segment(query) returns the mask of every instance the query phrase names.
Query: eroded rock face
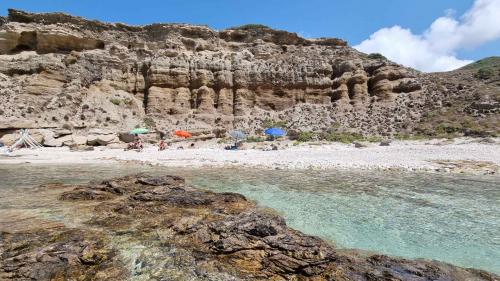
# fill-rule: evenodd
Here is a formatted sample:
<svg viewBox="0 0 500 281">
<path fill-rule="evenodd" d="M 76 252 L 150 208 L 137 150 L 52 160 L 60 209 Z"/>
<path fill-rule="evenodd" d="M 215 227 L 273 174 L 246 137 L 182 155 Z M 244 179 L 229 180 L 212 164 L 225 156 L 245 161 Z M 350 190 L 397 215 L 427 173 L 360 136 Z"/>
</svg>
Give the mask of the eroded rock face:
<svg viewBox="0 0 500 281">
<path fill-rule="evenodd" d="M 32 278 L 39 280 L 53 280 L 54 276 L 61 278 L 78 277 L 88 280 L 105 280 L 97 278 L 105 276 L 110 280 L 123 280 L 132 275 L 137 278 L 165 280 L 175 278 L 183 280 L 494 280 L 498 277 L 483 271 L 464 269 L 438 262 L 421 260 L 414 261 L 384 256 L 342 252 L 337 250 L 330 244 L 316 237 L 309 236 L 289 228 L 283 218 L 269 210 L 261 209 L 241 195 L 232 193 L 215 193 L 187 186 L 183 178 L 174 176 L 152 177 L 145 175 L 137 175 L 80 185 L 62 193 L 59 198 L 67 203 L 74 202 L 75 208 L 90 208 L 90 218 L 85 229 L 96 229 L 96 231 L 64 228 L 33 230 L 20 233 L 2 233 L 0 260 L 0 276 L 7 280 L 22 280 Z M 144 254 L 136 253 L 135 260 L 121 260 L 129 254 L 120 253 L 120 247 L 129 252 L 129 246 L 140 244 Z M 113 237 L 120 237 L 111 246 L 105 233 Z M 46 186 L 66 190 L 71 187 L 60 185 Z M 27 259 L 33 259 L 32 263 L 20 262 Z M 134 265 L 124 268 L 124 264 Z"/>
<path fill-rule="evenodd" d="M 370 121 L 367 105 L 375 100 L 390 101 L 402 93 L 419 92 L 417 73 L 386 61 L 372 60 L 347 46 L 346 42 L 338 39 L 304 39 L 295 34 L 259 26 L 234 29 L 217 32 L 203 26 L 158 24 L 139 27 L 101 23 L 61 14 L 32 14 L 10 9 L 8 20 L 0 27 L 0 82 L 4 86 L 0 91 L 0 101 L 6 106 L 2 117 L 19 120 L 30 119 L 39 127 L 49 124 L 60 126 L 67 123 L 77 128 L 102 127 L 128 129 L 142 122 L 145 115 L 153 118 L 159 127 L 194 129 L 242 127 L 251 131 L 258 130 L 265 119 L 279 119 L 290 121 L 291 127 L 316 129 L 329 127 L 336 122 L 356 127 L 350 120 L 360 119 L 351 113 L 354 109 Z M 292 119 L 302 107 L 315 106 L 310 115 L 302 115 L 304 122 L 295 124 Z M 31 111 L 15 106 L 21 100 L 32 107 Z M 370 112 L 384 119 L 386 108 L 378 112 Z"/>
<path fill-rule="evenodd" d="M 261 129 L 265 120 L 286 121 L 288 129 L 325 131 L 334 125 L 368 134 L 390 134 L 412 128 L 427 111 L 433 110 L 448 96 L 423 74 L 379 58 L 372 58 L 347 46 L 346 42 L 336 38 L 304 39 L 295 34 L 252 25 L 217 32 L 205 26 L 177 24 L 155 24 L 143 26 L 128 26 L 121 24 L 107 24 L 62 14 L 32 14 L 10 9 L 8 19 L 0 27 L 0 101 L 4 106 L 0 115 L 9 124 L 21 124 L 25 120 L 30 120 L 34 127 L 59 127 L 64 124 L 84 130 L 107 127 L 116 130 L 128 130 L 150 117 L 160 129 L 213 130 L 239 128 L 252 133 Z M 0 129 L 13 126 L 0 124 Z"/>
</svg>

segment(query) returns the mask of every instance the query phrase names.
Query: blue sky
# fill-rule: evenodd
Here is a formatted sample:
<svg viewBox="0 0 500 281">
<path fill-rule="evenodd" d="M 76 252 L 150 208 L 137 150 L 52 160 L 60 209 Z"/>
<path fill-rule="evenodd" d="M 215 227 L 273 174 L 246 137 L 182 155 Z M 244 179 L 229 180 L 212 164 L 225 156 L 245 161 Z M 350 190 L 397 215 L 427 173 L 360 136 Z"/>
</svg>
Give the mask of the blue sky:
<svg viewBox="0 0 500 281">
<path fill-rule="evenodd" d="M 378 1 L 364 0 L 310 0 L 306 1 L 288 0 L 247 1 L 231 0 L 201 0 L 197 1 L 181 0 L 145 0 L 139 1 L 117 0 L 0 0 L 0 14 L 5 16 L 9 7 L 34 12 L 49 12 L 60 11 L 88 18 L 111 22 L 122 22 L 132 24 L 144 24 L 156 22 L 177 22 L 199 24 L 206 24 L 213 28 L 218 29 L 249 23 L 260 23 L 276 28 L 296 32 L 305 37 L 337 37 L 345 39 L 353 46 L 358 45 L 380 29 L 387 27 L 399 26 L 417 35 L 424 33 L 436 19 L 448 13 L 458 19 L 472 7 L 476 1 L 500 1 L 500 0 L 382 0 Z M 455 48 L 451 54 L 459 59 L 474 60 L 493 55 L 500 55 L 500 39 L 491 40 L 473 48 Z"/>
</svg>

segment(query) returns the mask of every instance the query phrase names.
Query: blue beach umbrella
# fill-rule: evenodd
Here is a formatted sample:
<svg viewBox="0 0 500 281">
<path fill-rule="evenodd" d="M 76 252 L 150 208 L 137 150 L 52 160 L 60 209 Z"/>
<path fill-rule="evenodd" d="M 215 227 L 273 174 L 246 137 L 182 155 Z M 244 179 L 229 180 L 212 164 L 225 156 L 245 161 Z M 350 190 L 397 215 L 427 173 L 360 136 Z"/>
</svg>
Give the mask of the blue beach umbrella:
<svg viewBox="0 0 500 281">
<path fill-rule="evenodd" d="M 274 137 L 278 137 L 283 136 L 285 135 L 285 131 L 283 129 L 279 128 L 269 128 L 265 130 L 265 134 Z"/>
</svg>

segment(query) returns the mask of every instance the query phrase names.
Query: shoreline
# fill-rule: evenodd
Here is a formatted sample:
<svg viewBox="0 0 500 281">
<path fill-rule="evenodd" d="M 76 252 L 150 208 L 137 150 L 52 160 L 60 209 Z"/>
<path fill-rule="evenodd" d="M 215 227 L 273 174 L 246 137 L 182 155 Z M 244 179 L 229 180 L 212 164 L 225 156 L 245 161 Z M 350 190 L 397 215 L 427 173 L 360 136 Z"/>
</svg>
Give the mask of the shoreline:
<svg viewBox="0 0 500 281">
<path fill-rule="evenodd" d="M 248 149 L 236 151 L 228 151 L 223 149 L 224 145 L 213 142 L 196 142 L 197 148 L 189 149 L 177 149 L 188 142 L 175 144 L 164 151 L 158 151 L 156 146 L 148 146 L 141 152 L 105 147 L 97 147 L 92 151 L 70 151 L 68 147 L 52 148 L 43 148 L 35 150 L 23 149 L 14 152 L 9 156 L 1 155 L 0 164 L 102 164 L 132 162 L 149 165 L 158 165 L 168 167 L 192 167 L 196 168 L 209 167 L 237 167 L 275 169 L 306 169 L 323 170 L 350 169 L 373 170 L 390 170 L 488 174 L 496 174 L 500 172 L 500 146 L 497 141 L 493 143 L 481 143 L 476 139 L 459 139 L 447 144 L 441 140 L 421 141 L 395 141 L 388 146 L 369 145 L 363 148 L 356 148 L 352 145 L 337 143 L 320 144 L 308 143 L 293 146 L 290 142 L 279 143 L 280 149 L 276 151 L 262 151 L 258 144 L 247 144 L 255 146 Z"/>
</svg>

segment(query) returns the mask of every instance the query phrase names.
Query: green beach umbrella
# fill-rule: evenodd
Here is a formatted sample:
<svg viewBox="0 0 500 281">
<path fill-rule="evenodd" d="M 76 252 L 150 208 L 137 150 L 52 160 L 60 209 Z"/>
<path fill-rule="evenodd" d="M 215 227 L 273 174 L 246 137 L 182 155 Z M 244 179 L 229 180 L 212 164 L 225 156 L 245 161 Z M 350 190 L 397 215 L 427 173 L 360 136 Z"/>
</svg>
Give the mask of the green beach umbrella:
<svg viewBox="0 0 500 281">
<path fill-rule="evenodd" d="M 149 132 L 149 130 L 145 128 L 136 128 L 134 129 L 130 131 L 129 130 L 129 134 L 144 134 Z"/>
</svg>

